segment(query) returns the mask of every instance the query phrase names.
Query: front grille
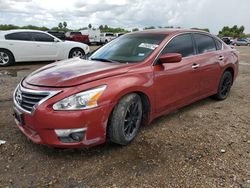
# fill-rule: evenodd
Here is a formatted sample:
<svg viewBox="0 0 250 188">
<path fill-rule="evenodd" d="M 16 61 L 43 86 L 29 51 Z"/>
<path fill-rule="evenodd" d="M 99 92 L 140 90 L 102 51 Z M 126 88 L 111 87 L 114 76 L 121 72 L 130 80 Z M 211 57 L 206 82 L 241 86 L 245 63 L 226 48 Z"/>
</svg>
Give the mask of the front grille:
<svg viewBox="0 0 250 188">
<path fill-rule="evenodd" d="M 38 91 L 34 90 L 26 89 L 19 85 L 16 89 L 14 95 L 14 101 L 16 105 L 24 111 L 30 113 L 32 113 L 37 105 L 41 104 L 43 102 L 49 98 L 55 95 L 59 91 Z"/>
</svg>

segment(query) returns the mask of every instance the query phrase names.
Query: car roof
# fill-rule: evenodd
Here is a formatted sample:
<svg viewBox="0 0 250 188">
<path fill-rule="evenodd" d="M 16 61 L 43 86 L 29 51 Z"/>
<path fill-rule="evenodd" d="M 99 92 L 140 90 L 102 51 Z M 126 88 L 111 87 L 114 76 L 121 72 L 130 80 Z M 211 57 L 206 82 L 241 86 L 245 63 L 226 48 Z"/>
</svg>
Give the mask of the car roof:
<svg viewBox="0 0 250 188">
<path fill-rule="evenodd" d="M 46 33 L 43 31 L 38 30 L 24 29 L 12 29 L 14 30 L 9 30 L 1 31 L 0 34 L 4 34 L 4 35 L 12 33 L 23 32 L 35 32 Z"/>
<path fill-rule="evenodd" d="M 137 34 L 142 33 L 155 34 L 159 34 L 172 35 L 184 33 L 189 32 L 198 32 L 200 33 L 211 34 L 205 31 L 193 29 L 147 29 L 149 30 L 138 31 L 133 33 L 139 33 Z"/>
</svg>

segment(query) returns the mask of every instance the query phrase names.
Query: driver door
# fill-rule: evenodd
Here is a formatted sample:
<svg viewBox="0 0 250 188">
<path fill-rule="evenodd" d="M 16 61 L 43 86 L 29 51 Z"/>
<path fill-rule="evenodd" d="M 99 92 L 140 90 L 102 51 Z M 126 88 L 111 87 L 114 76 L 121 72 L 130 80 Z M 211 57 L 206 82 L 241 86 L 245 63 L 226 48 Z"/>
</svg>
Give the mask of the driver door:
<svg viewBox="0 0 250 188">
<path fill-rule="evenodd" d="M 199 84 L 199 70 L 193 57 L 195 54 L 195 50 L 193 40 L 191 34 L 183 34 L 177 36 L 171 40 L 163 50 L 160 54 L 173 53 L 178 53 L 182 54 L 183 58 L 181 62 L 176 63 L 172 63 L 160 64 L 154 66 L 154 86 L 156 106 L 156 110 L 158 113 L 164 112 L 164 113 L 186 105 L 190 103 L 199 97 L 199 91 L 200 93 Z"/>
<path fill-rule="evenodd" d="M 34 48 L 35 48 L 34 53 L 34 55 L 37 61 L 45 61 L 56 60 L 58 59 L 59 45 L 60 42 L 55 42 L 53 37 L 45 33 L 36 32 L 32 32 L 32 37 L 34 41 L 35 45 Z"/>
</svg>

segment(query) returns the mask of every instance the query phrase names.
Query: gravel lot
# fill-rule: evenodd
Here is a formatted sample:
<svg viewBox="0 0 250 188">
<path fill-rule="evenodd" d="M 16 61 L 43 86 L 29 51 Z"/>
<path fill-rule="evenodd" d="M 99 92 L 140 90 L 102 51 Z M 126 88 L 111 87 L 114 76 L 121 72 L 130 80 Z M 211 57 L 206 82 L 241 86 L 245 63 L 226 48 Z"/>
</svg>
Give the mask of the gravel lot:
<svg viewBox="0 0 250 188">
<path fill-rule="evenodd" d="M 241 54 L 240 67 L 240 73 L 227 100 L 219 102 L 208 98 L 157 119 L 149 125 L 142 128 L 137 138 L 128 146 L 122 147 L 109 143 L 89 149 L 67 150 L 61 150 L 34 144 L 27 139 L 16 127 L 12 114 L 12 92 L 21 78 L 38 68 L 48 63 L 47 62 L 31 63 L 19 63 L 13 66 L 0 69 L 0 140 L 7 140 L 6 144 L 0 146 L 0 187 L 199 187 L 229 187 L 250 188 L 250 182 L 250 56 L 250 47 L 237 47 Z"/>
</svg>

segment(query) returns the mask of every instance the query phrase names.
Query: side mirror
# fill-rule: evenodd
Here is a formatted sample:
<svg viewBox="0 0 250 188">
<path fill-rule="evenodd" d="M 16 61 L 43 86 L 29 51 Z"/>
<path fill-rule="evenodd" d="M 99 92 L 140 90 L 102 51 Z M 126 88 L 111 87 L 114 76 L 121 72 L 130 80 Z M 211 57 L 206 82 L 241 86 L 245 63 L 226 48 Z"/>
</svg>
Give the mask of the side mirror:
<svg viewBox="0 0 250 188">
<path fill-rule="evenodd" d="M 166 63 L 177 63 L 181 61 L 182 59 L 182 55 L 178 53 L 166 53 L 168 54 L 161 55 L 159 59 L 159 62 L 163 64 Z"/>
</svg>

